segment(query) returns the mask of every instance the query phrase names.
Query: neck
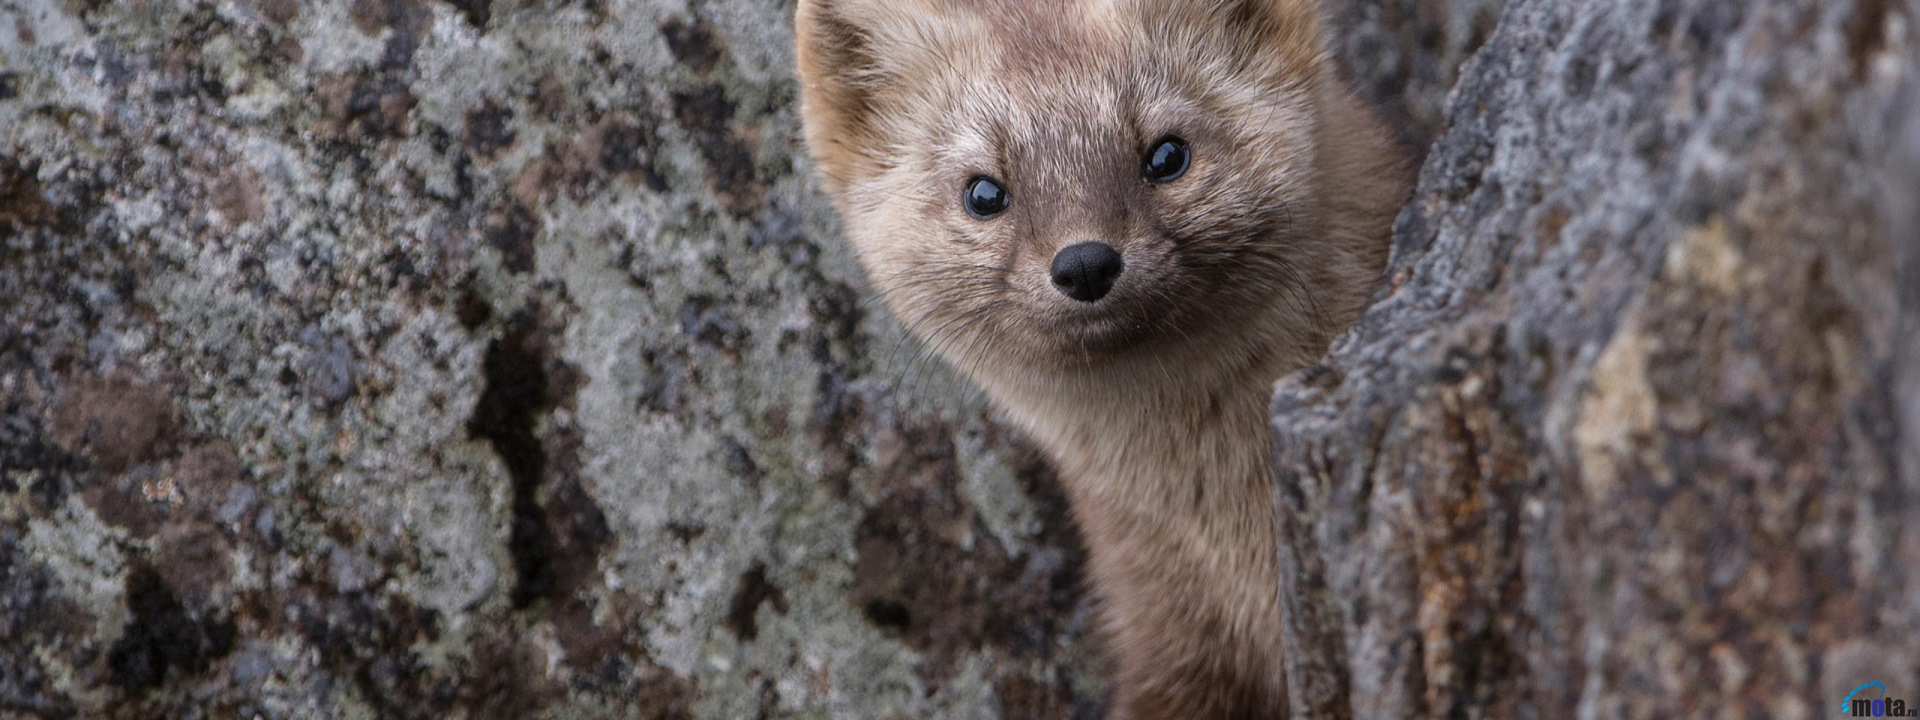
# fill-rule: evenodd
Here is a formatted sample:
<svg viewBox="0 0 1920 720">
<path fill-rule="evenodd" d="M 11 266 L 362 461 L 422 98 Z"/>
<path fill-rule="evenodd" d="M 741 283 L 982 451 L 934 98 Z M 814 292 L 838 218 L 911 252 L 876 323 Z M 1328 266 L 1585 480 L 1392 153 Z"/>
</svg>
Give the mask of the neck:
<svg viewBox="0 0 1920 720">
<path fill-rule="evenodd" d="M 1269 442 L 1265 411 L 1272 381 L 1278 372 L 1269 358 L 1249 358 L 1250 363 L 1208 379 L 1186 369 L 1143 368 L 1131 381 L 1095 383 L 1108 392 L 1086 392 L 1071 380 L 1048 392 L 995 390 L 995 397 L 1055 459 L 1089 550 L 1092 582 L 1105 603 L 1103 619 L 1114 651 L 1120 656 L 1117 707 L 1133 708 L 1133 717 L 1236 717 L 1235 708 L 1281 707 L 1282 693 Z M 1160 659 L 1150 666 L 1133 660 L 1144 657 Z"/>
<path fill-rule="evenodd" d="M 1119 662 L 1116 701 L 1124 717 L 1261 717 L 1284 704 L 1267 405 L 1273 380 L 1312 361 L 1363 306 L 1386 259 L 1388 227 L 1406 187 L 1406 174 L 1386 135 L 1349 97 L 1329 90 L 1319 148 L 1313 290 L 1321 317 L 1300 317 L 1296 308 L 1277 306 L 1250 318 L 1223 339 L 1195 341 L 1100 368 L 1039 378 L 1023 373 L 979 378 L 1000 405 L 1055 459 L 1089 549 L 1092 581 L 1106 603 L 1105 621 Z"/>
</svg>

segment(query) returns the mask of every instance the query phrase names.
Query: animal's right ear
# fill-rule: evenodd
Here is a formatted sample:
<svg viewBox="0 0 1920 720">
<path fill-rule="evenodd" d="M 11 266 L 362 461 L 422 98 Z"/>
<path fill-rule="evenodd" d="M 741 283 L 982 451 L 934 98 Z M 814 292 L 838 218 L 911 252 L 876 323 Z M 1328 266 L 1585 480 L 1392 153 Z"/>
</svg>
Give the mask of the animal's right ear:
<svg viewBox="0 0 1920 720">
<path fill-rule="evenodd" d="M 801 107 L 806 143 L 831 191 L 838 192 L 851 180 L 873 170 L 886 139 L 880 116 L 883 90 L 937 51 L 949 19 L 929 4 L 912 0 L 799 0 L 795 20 L 798 75 L 802 86 Z"/>
<path fill-rule="evenodd" d="M 1121 10 L 1163 47 L 1190 49 L 1201 59 L 1226 61 L 1239 71 L 1284 82 L 1315 79 L 1326 62 L 1320 30 L 1320 4 L 1314 0 L 1109 0 L 1109 6 Z"/>
</svg>

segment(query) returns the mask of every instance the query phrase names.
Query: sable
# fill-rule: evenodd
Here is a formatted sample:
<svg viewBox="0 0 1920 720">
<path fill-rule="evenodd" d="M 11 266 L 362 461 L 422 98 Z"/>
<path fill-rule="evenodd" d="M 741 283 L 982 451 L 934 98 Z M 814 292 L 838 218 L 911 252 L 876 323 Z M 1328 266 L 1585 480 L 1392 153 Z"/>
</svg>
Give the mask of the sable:
<svg viewBox="0 0 1920 720">
<path fill-rule="evenodd" d="M 1103 624 L 1118 659 L 1113 718 L 1277 718 L 1286 713 L 1266 409 L 1273 380 L 1314 360 L 1355 317 L 1375 287 L 1388 250 L 1392 218 L 1409 190 L 1411 167 L 1384 127 L 1335 75 L 1324 50 L 1312 0 L 918 0 L 801 0 L 795 20 L 805 138 L 858 258 L 887 305 L 914 334 L 974 381 L 1049 454 L 1063 478 L 1089 549 L 1092 584 L 1105 600 Z"/>
</svg>

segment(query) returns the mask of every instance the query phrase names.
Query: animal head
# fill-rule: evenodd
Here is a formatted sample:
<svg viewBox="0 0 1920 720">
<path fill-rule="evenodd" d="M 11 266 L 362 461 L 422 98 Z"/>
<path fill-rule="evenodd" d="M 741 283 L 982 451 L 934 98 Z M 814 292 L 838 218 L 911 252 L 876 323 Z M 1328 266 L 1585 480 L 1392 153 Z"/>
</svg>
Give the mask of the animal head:
<svg viewBox="0 0 1920 720">
<path fill-rule="evenodd" d="M 1326 342 L 1312 316 L 1329 242 L 1317 232 L 1319 99 L 1329 79 L 1312 0 L 800 0 L 796 22 L 805 138 L 868 277 L 903 322 L 947 359 L 977 374 L 983 366 L 1034 376 L 1124 365 L 1130 357 L 1168 357 L 1168 348 L 1226 344 Z"/>
</svg>

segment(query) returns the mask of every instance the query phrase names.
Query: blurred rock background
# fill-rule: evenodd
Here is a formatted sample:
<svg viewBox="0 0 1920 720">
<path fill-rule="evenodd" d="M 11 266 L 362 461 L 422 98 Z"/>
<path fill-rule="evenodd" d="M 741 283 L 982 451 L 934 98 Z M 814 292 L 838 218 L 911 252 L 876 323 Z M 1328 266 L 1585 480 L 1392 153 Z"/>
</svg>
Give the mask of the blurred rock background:
<svg viewBox="0 0 1920 720">
<path fill-rule="evenodd" d="M 1103 711 L 1102 664 L 1080 584 L 1081 553 L 1045 461 L 996 423 L 978 396 L 919 353 L 865 291 L 796 143 L 788 1 L 523 2 L 518 0 L 158 1 L 0 0 L 0 718 L 194 717 L 1095 718 Z M 1494 28 L 1500 4 L 1492 0 L 1335 2 L 1336 55 L 1417 148 L 1436 130 L 1455 69 Z"/>
<path fill-rule="evenodd" d="M 1455 86 L 1414 196 L 1399 221 L 1385 289 L 1319 367 L 1283 379 L 1273 402 L 1289 666 L 1297 718 L 1829 718 L 1849 692 L 1874 682 L 1853 699 L 1897 698 L 1913 709 L 1920 686 L 1920 256 L 1920 4 L 1907 0 L 1514 0 Z"/>
</svg>

